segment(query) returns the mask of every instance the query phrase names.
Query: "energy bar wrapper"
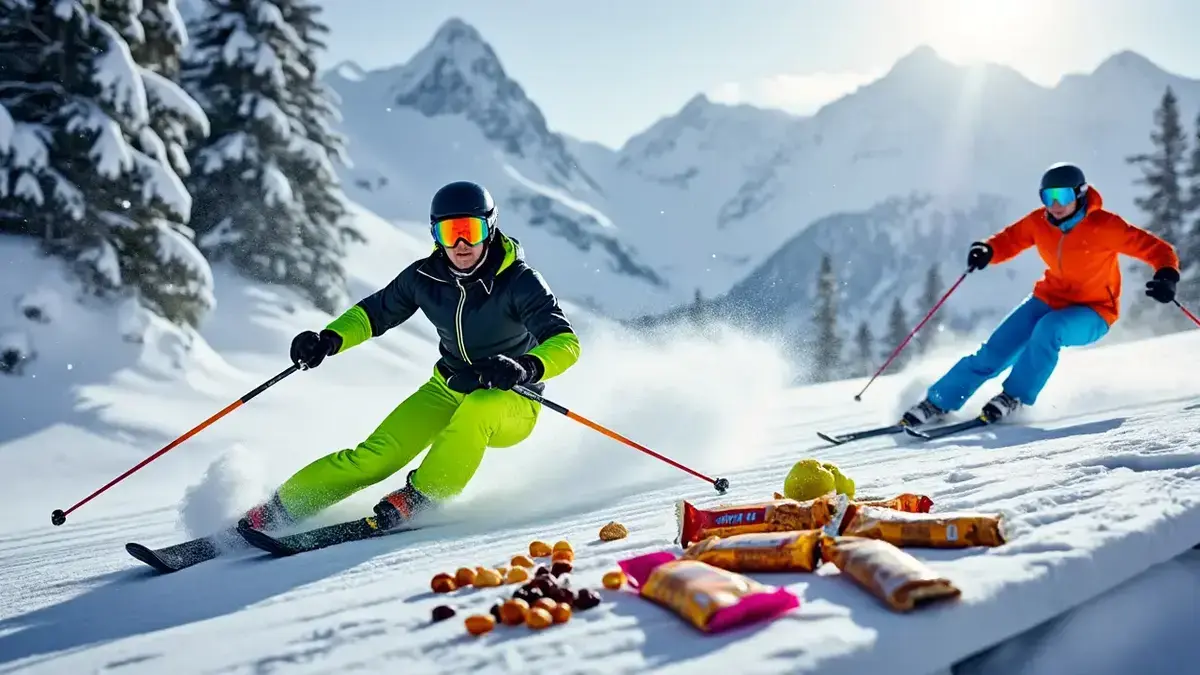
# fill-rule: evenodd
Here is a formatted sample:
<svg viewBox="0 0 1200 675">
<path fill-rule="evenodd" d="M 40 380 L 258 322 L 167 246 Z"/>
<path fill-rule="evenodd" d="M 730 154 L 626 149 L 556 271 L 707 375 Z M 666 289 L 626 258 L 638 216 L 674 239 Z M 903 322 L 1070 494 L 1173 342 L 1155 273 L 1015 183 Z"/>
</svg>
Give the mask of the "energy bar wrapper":
<svg viewBox="0 0 1200 675">
<path fill-rule="evenodd" d="M 851 504 L 845 511 L 837 534 L 880 539 L 899 547 L 960 548 L 979 546 L 993 547 L 1003 545 L 1006 540 L 1001 516 L 996 514 L 957 512 L 929 513 L 910 513 L 882 507 Z"/>
<path fill-rule="evenodd" d="M 839 503 L 837 498 L 832 492 L 828 495 L 802 502 L 789 499 L 782 499 L 742 505 L 722 506 L 701 510 L 685 500 L 677 505 L 679 527 L 677 543 L 685 547 L 711 536 L 726 537 L 740 534 L 820 529 L 831 521 Z"/>
<path fill-rule="evenodd" d="M 909 612 L 919 606 L 936 601 L 959 597 L 962 593 L 951 581 L 938 574 L 927 565 L 910 554 L 883 540 L 848 536 L 824 536 L 821 542 L 822 560 L 836 566 L 842 574 L 850 578 L 893 610 L 899 612 Z"/>
<path fill-rule="evenodd" d="M 800 599 L 789 590 L 763 584 L 737 573 L 721 569 L 697 560 L 679 559 L 671 552 L 661 551 L 623 560 L 618 563 L 627 576 L 629 585 L 638 589 L 641 596 L 672 610 L 702 632 L 715 633 L 754 622 L 772 619 L 799 606 Z"/>
<path fill-rule="evenodd" d="M 819 563 L 821 530 L 798 530 L 800 531 L 751 533 L 723 537 L 711 536 L 688 547 L 681 557 L 706 563 L 725 570 L 736 572 L 813 572 Z"/>
</svg>

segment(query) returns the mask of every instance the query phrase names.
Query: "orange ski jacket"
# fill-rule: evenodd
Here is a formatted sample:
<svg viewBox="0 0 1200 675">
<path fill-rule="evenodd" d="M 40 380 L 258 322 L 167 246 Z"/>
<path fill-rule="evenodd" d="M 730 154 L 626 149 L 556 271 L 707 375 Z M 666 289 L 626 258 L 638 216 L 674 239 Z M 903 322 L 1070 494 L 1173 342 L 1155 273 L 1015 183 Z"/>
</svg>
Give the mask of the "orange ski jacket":
<svg viewBox="0 0 1200 675">
<path fill-rule="evenodd" d="M 1069 231 L 1063 232 L 1047 220 L 1045 208 L 1038 208 L 986 240 L 993 250 L 992 263 L 1004 263 L 1034 245 L 1048 269 L 1034 288 L 1034 295 L 1055 310 L 1074 305 L 1091 306 L 1110 326 L 1119 318 L 1122 277 L 1117 254 L 1123 254 L 1145 262 L 1155 270 L 1169 268 L 1179 272 L 1179 260 L 1175 247 L 1156 235 L 1132 225 L 1118 215 L 1103 209 L 1103 201 L 1098 191 L 1090 187 L 1087 197 L 1087 210 L 1084 217 Z"/>
</svg>

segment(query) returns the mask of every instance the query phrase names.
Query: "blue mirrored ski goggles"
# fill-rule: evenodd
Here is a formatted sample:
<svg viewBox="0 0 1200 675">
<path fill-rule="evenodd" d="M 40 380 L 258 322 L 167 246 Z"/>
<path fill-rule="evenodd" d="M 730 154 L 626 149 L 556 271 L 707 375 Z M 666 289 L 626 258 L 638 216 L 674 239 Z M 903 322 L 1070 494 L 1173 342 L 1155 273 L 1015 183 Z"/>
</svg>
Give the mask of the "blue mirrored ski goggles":
<svg viewBox="0 0 1200 675">
<path fill-rule="evenodd" d="M 1054 187 L 1040 190 L 1040 196 L 1043 204 L 1047 207 L 1057 204 L 1065 206 L 1073 202 L 1077 199 L 1076 189 L 1068 187 Z"/>
</svg>

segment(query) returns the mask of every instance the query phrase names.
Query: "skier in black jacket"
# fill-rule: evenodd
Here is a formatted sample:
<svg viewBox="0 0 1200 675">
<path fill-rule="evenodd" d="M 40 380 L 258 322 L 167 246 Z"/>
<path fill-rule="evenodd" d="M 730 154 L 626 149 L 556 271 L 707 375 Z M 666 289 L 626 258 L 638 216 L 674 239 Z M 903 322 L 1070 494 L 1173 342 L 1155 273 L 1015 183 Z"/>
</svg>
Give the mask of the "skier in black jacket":
<svg viewBox="0 0 1200 675">
<path fill-rule="evenodd" d="M 408 473 L 405 487 L 384 497 L 374 509 L 388 527 L 398 525 L 432 504 L 457 496 L 476 472 L 487 447 L 511 447 L 526 439 L 534 429 L 541 405 L 510 390 L 519 384 L 540 392 L 546 379 L 559 375 L 575 363 L 581 352 L 576 334 L 541 275 L 526 263 L 519 242 L 496 229 L 497 208 L 488 190 L 472 182 L 455 182 L 442 187 L 432 198 L 430 217 L 435 252 L 409 265 L 387 286 L 359 302 L 318 332 L 301 332 L 292 342 L 291 359 L 303 368 L 318 367 L 325 357 L 341 353 L 408 320 L 419 308 L 434 325 L 440 338 L 440 355 L 430 379 L 397 406 L 370 436 L 353 448 L 340 450 L 310 463 L 281 485 L 269 501 L 248 511 L 242 523 L 256 529 L 270 529 L 296 522 L 396 473 L 428 447 L 430 451 L 418 467 Z"/>
</svg>

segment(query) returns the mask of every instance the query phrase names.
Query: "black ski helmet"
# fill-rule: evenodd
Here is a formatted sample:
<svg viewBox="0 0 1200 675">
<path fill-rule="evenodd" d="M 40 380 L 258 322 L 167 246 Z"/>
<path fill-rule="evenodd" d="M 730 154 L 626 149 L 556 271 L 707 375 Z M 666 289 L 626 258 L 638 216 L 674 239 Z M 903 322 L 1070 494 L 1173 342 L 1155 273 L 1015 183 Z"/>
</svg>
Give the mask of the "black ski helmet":
<svg viewBox="0 0 1200 675">
<path fill-rule="evenodd" d="M 1077 196 L 1082 192 L 1087 184 L 1086 178 L 1082 170 L 1076 164 L 1060 162 L 1052 165 L 1045 171 L 1041 179 L 1040 190 L 1051 188 L 1072 188 L 1076 190 Z"/>
<path fill-rule="evenodd" d="M 431 224 L 447 218 L 468 216 L 484 218 L 488 223 L 489 229 L 494 226 L 497 214 L 496 205 L 490 193 L 481 185 L 468 181 L 457 181 L 445 185 L 436 192 L 431 200 L 430 219 Z"/>
</svg>

